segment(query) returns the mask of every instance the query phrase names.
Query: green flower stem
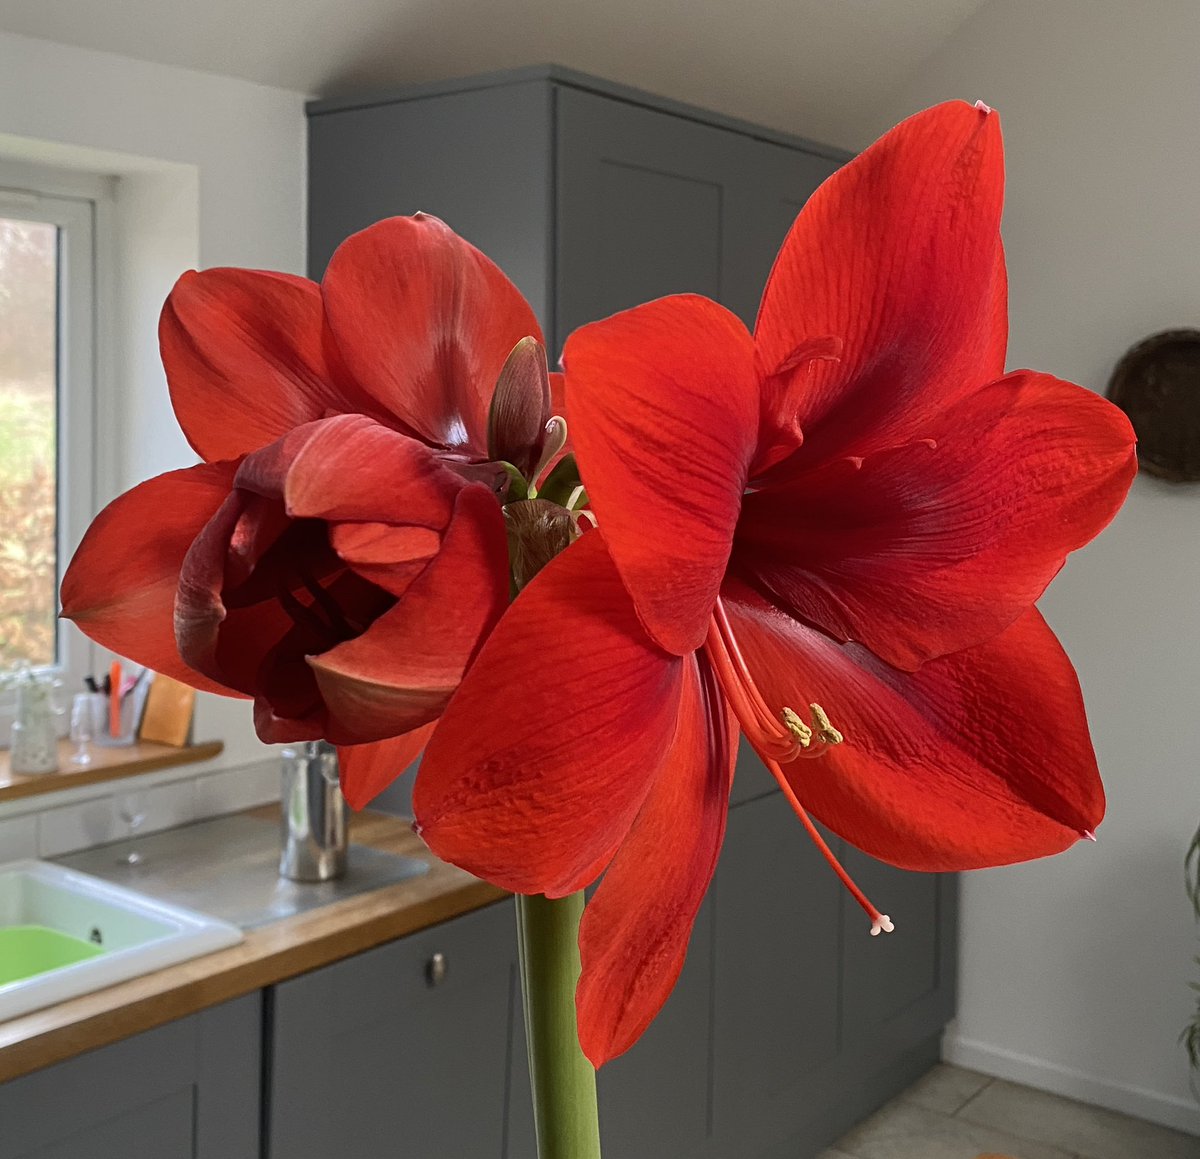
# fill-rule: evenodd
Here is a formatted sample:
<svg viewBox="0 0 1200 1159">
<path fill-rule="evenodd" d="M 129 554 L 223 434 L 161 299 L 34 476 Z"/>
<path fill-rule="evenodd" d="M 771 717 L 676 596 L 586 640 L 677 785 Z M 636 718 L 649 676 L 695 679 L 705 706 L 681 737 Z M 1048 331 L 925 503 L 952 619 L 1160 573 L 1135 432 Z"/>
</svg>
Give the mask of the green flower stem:
<svg viewBox="0 0 1200 1159">
<path fill-rule="evenodd" d="M 520 896 L 516 899 L 526 1034 L 539 1159 L 601 1159 L 599 1134 L 595 1070 L 579 1048 L 574 995 L 580 972 L 578 933 L 585 898 L 581 892 L 557 900 L 540 895 Z"/>
</svg>

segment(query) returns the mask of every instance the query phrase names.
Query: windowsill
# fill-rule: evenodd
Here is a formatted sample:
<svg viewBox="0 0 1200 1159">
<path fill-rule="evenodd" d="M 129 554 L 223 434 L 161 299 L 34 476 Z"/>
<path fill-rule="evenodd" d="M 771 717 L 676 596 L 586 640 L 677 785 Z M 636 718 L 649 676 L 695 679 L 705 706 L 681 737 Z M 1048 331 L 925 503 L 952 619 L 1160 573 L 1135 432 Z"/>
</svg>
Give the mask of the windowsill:
<svg viewBox="0 0 1200 1159">
<path fill-rule="evenodd" d="M 59 742 L 59 772 L 29 775 L 12 773 L 9 751 L 0 752 L 0 802 L 99 783 L 170 767 L 202 762 L 218 756 L 224 749 L 223 741 L 213 741 L 179 747 L 140 741 L 130 746 L 118 748 L 107 748 L 92 744 L 93 763 L 84 767 L 72 765 L 69 760 L 76 747 L 66 740 Z"/>
</svg>

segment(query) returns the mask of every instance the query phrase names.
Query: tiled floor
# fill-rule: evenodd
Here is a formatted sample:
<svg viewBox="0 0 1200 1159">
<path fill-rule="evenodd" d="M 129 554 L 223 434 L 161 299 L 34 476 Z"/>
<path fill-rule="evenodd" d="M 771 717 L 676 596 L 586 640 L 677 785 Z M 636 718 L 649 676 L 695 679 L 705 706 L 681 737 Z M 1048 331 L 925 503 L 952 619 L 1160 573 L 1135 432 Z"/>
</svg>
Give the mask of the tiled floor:
<svg viewBox="0 0 1200 1159">
<path fill-rule="evenodd" d="M 820 1159 L 972 1159 L 994 1155 L 1010 1159 L 1200 1159 L 1200 1139 L 1138 1120 L 1019 1085 L 943 1064 L 846 1136 Z"/>
</svg>

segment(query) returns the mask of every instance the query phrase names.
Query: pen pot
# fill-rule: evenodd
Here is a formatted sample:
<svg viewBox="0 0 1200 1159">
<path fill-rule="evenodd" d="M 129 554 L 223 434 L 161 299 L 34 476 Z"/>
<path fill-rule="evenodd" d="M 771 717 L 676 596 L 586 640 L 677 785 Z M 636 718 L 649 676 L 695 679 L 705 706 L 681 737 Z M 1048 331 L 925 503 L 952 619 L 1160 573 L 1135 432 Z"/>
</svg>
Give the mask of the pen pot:
<svg viewBox="0 0 1200 1159">
<path fill-rule="evenodd" d="M 99 726 L 94 739 L 96 744 L 107 747 L 133 746 L 140 711 L 144 703 L 144 697 L 130 694 L 120 698 L 119 732 L 114 734 L 111 729 L 111 723 L 109 713 L 109 698 L 95 693 L 99 698 L 97 713 Z"/>
</svg>

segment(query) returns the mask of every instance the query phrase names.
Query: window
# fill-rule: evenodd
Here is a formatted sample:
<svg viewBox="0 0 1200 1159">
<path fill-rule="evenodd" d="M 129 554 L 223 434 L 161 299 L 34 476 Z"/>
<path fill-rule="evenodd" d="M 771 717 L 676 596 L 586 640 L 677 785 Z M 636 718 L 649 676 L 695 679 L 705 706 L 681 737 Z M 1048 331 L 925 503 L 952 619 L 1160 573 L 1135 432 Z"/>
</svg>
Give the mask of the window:
<svg viewBox="0 0 1200 1159">
<path fill-rule="evenodd" d="M 87 669 L 87 642 L 69 625 L 57 619 L 57 592 L 62 572 L 93 511 L 94 350 L 95 280 L 95 199 L 63 196 L 7 187 L 4 170 L 0 169 L 0 670 L 23 661 L 39 668 L 53 667 L 79 673 Z"/>
</svg>

